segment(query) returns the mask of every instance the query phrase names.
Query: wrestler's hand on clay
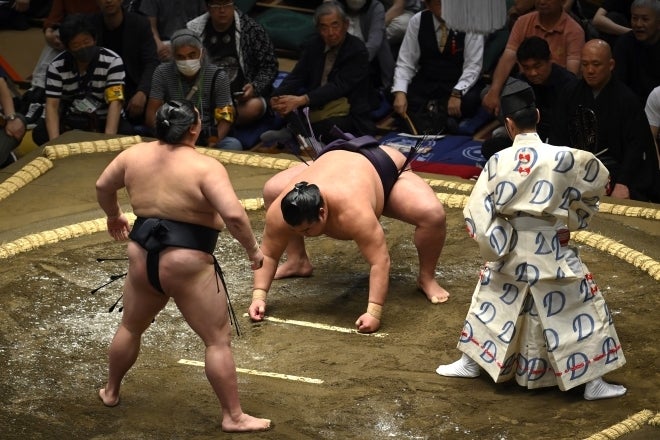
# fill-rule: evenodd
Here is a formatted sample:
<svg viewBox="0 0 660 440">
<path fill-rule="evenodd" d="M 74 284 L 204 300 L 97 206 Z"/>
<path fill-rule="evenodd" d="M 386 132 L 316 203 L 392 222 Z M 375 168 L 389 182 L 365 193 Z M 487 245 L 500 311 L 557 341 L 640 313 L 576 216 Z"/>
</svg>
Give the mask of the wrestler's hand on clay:
<svg viewBox="0 0 660 440">
<path fill-rule="evenodd" d="M 121 214 L 120 216 L 107 218 L 107 229 L 109 234 L 114 240 L 119 241 L 127 240 L 130 229 L 129 221 L 125 215 Z"/>
<path fill-rule="evenodd" d="M 252 301 L 248 311 L 250 318 L 254 321 L 262 321 L 265 315 L 266 309 L 266 305 L 264 300 L 256 299 Z"/>
<path fill-rule="evenodd" d="M 374 332 L 378 330 L 380 326 L 380 320 L 376 318 L 370 314 L 366 312 L 360 316 L 357 320 L 355 324 L 358 332 L 365 333 L 370 333 Z"/>
</svg>

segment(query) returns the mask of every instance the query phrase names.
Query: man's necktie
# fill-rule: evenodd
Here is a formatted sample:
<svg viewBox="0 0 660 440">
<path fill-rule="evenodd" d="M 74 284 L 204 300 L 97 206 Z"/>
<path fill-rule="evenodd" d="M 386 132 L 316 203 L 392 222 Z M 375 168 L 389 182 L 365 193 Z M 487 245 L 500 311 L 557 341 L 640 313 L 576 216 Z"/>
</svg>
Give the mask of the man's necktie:
<svg viewBox="0 0 660 440">
<path fill-rule="evenodd" d="M 323 85 L 327 82 L 327 78 L 333 66 L 337 56 L 337 48 L 330 48 L 326 53 L 325 57 L 325 61 L 323 73 L 321 81 L 321 85 Z"/>
<path fill-rule="evenodd" d="M 447 43 L 448 35 L 448 29 L 444 21 L 442 21 L 439 28 L 438 45 L 440 52 L 444 52 Z"/>
</svg>

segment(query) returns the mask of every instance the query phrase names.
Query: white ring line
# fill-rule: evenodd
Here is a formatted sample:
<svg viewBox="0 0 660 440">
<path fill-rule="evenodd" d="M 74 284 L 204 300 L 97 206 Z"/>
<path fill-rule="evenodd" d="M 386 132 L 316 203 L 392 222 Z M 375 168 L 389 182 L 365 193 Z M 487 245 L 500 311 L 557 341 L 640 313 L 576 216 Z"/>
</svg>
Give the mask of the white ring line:
<svg viewBox="0 0 660 440">
<path fill-rule="evenodd" d="M 307 383 L 318 384 L 323 384 L 324 380 L 320 379 L 310 378 L 305 377 L 271 372 L 267 372 L 250 369 L 240 368 L 237 367 L 236 370 L 238 372 L 252 375 L 269 377 L 288 380 Z M 186 365 L 199 366 L 203 367 L 205 364 L 204 362 L 184 359 L 180 359 L 177 363 Z"/>
<path fill-rule="evenodd" d="M 277 318 L 270 316 L 264 316 L 263 320 L 278 323 L 288 324 L 314 328 L 344 333 L 356 334 L 363 336 L 369 336 L 381 338 L 389 335 L 386 333 L 361 333 L 354 329 L 335 326 L 327 325 L 326 324 L 303 321 Z M 244 313 L 243 316 L 248 317 L 248 313 Z"/>
</svg>

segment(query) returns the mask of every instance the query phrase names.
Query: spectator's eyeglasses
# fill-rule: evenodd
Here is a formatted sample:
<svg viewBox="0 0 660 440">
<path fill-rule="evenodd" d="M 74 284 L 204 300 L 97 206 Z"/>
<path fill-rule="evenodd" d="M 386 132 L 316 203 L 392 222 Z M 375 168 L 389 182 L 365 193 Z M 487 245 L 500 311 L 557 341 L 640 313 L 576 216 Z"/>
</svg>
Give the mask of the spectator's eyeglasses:
<svg viewBox="0 0 660 440">
<path fill-rule="evenodd" d="M 218 4 L 213 4 L 207 5 L 209 9 L 214 10 L 223 10 L 234 5 L 233 1 L 228 3 Z"/>
</svg>

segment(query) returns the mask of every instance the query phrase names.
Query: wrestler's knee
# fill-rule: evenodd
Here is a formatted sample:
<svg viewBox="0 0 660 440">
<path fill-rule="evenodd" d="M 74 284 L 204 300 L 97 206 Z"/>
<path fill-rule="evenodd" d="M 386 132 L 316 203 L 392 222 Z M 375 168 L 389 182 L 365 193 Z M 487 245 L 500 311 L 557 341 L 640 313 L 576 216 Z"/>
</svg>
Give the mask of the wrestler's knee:
<svg viewBox="0 0 660 440">
<path fill-rule="evenodd" d="M 274 201 L 281 192 L 283 190 L 283 186 L 276 180 L 271 178 L 265 184 L 263 190 L 263 194 L 264 202 L 267 207 Z"/>
<path fill-rule="evenodd" d="M 426 208 L 421 210 L 418 219 L 419 219 L 418 226 L 425 226 L 437 229 L 446 230 L 446 214 L 444 210 L 441 205 L 430 205 Z"/>
</svg>

